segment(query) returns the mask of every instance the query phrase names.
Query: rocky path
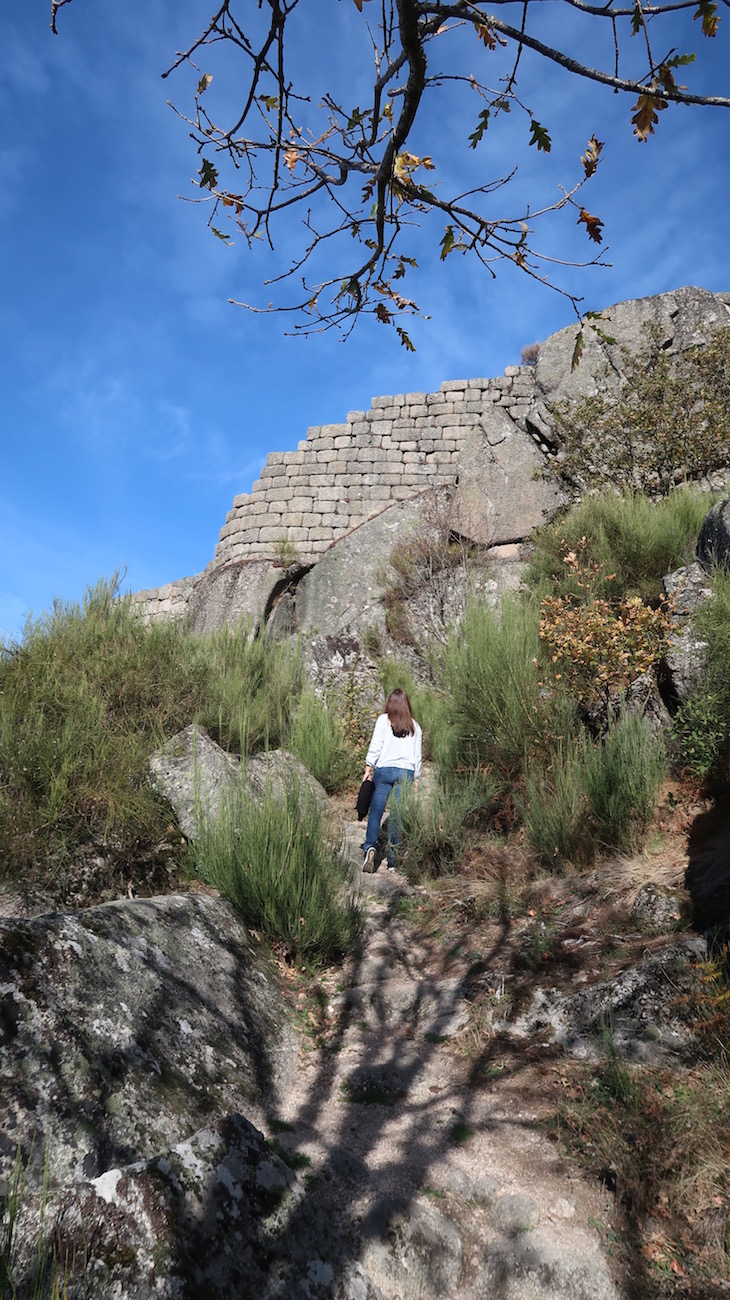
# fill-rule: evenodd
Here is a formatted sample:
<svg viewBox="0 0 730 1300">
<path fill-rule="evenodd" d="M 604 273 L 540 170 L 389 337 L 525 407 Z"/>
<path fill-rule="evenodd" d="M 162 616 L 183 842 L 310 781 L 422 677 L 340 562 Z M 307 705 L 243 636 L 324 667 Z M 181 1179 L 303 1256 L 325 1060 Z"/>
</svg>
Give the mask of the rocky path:
<svg viewBox="0 0 730 1300">
<path fill-rule="evenodd" d="M 564 1160 L 546 1132 L 534 1076 L 528 1088 L 515 1064 L 496 1061 L 475 1071 L 466 1052 L 453 1050 L 455 1038 L 468 1033 L 469 1007 L 461 984 L 465 970 L 444 974 L 431 949 L 418 942 L 398 900 L 409 891 L 404 879 L 383 869 L 372 877 L 357 875 L 367 921 L 360 946 L 327 1010 L 333 1027 L 327 1051 L 303 1050 L 297 1081 L 285 1099 L 274 1126 L 282 1155 L 303 1169 L 315 1213 L 357 1266 L 337 1294 L 348 1300 L 381 1296 L 391 1300 L 426 1300 L 451 1296 L 473 1300 L 618 1300 L 625 1294 L 611 1273 L 598 1230 L 608 1217 L 598 1189 L 590 1188 Z M 353 846 L 362 838 L 356 823 L 348 831 Z"/>
</svg>

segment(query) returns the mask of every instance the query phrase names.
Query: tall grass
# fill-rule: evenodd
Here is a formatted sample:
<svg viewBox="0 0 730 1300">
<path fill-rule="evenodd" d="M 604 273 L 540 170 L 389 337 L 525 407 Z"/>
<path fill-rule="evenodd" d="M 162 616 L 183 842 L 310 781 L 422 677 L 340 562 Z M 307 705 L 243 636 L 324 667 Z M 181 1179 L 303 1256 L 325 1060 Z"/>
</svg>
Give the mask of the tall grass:
<svg viewBox="0 0 730 1300">
<path fill-rule="evenodd" d="M 457 870 L 476 822 L 483 822 L 498 792 L 498 784 L 488 773 L 474 773 L 466 778 L 452 781 L 446 786 L 439 783 L 429 790 L 414 794 L 412 786 L 404 786 L 398 808 L 403 837 L 398 856 L 400 865 L 411 883 L 417 883 L 425 877 L 436 877 L 452 873 Z"/>
<path fill-rule="evenodd" d="M 196 638 L 179 621 L 144 626 L 127 599 L 119 599 L 115 578 L 90 588 L 81 603 L 56 603 L 49 613 L 27 624 L 22 644 L 0 647 L 0 872 L 45 881 L 63 874 L 81 846 L 93 844 L 122 859 L 145 852 L 164 839 L 170 811 L 151 789 L 146 776 L 149 756 L 165 739 L 195 720 L 201 721 L 228 746 L 278 744 L 301 688 L 301 666 L 297 650 L 246 636 L 245 630 Z"/>
<path fill-rule="evenodd" d="M 247 625 L 243 624 L 234 629 L 222 628 L 203 640 L 201 644 L 208 664 L 208 691 L 200 716 L 203 726 L 227 749 L 243 753 L 280 746 L 288 733 L 303 686 L 303 666 L 299 646 L 290 642 L 273 640 L 261 632 L 253 638 Z"/>
<path fill-rule="evenodd" d="M 660 787 L 667 774 L 666 754 L 662 738 L 653 734 L 646 719 L 626 712 L 610 725 L 603 742 L 587 748 L 584 769 L 585 788 L 598 841 L 606 847 L 628 852 L 637 850 L 642 844 L 652 820 Z"/>
<path fill-rule="evenodd" d="M 682 705 L 674 721 L 673 736 L 677 752 L 677 763 L 692 773 L 703 776 L 710 772 L 728 745 L 730 734 L 730 574 L 716 567 L 712 576 L 712 597 L 698 609 L 693 621 L 693 633 L 699 642 L 704 644 L 704 664 L 700 686 Z"/>
<path fill-rule="evenodd" d="M 582 738 L 559 746 L 552 759 L 529 763 L 525 771 L 524 790 L 517 798 L 517 807 L 525 825 L 528 841 L 546 867 L 552 868 L 577 859 L 585 852 L 590 835 L 587 819 L 587 799 L 585 781 L 586 742 Z"/>
<path fill-rule="evenodd" d="M 349 747 L 341 714 L 318 697 L 310 690 L 305 690 L 302 695 L 294 719 L 288 743 L 289 749 L 298 756 L 311 773 L 329 793 L 338 791 L 356 779 L 355 759 L 359 768 L 362 768 L 362 755 L 353 755 Z"/>
<path fill-rule="evenodd" d="M 27 625 L 22 645 L 0 650 L 0 854 L 5 870 L 23 871 L 43 865 L 44 871 L 68 857 L 80 844 L 92 839 L 125 851 L 164 834 L 165 814 L 145 778 L 148 755 L 163 736 L 183 727 L 203 702 L 207 672 L 203 649 L 174 622 L 146 629 L 134 615 L 126 600 L 117 600 L 114 581 L 100 583 L 88 592 L 82 604 L 55 605 L 50 613 Z"/>
<path fill-rule="evenodd" d="M 347 893 L 346 872 L 332 845 L 327 841 L 322 814 L 314 799 L 293 780 L 267 788 L 263 797 L 258 799 L 246 789 L 244 773 L 239 791 L 216 819 L 206 825 L 193 851 L 198 873 L 232 902 L 248 924 L 280 943 L 293 959 L 308 962 L 331 961 L 342 955 L 357 935 L 360 915 Z"/>
<path fill-rule="evenodd" d="M 527 576 L 530 585 L 543 591 L 548 587 L 555 595 L 579 594 L 573 587 L 575 578 L 562 560 L 566 552 L 578 549 L 585 538 L 584 559 L 599 569 L 592 584 L 592 596 L 603 599 L 619 600 L 635 594 L 647 602 L 655 602 L 663 596 L 662 577 L 687 562 L 692 555 L 703 519 L 716 497 L 692 488 L 678 488 L 661 500 L 651 500 L 642 492 L 589 496 L 556 523 L 540 530 L 535 536 L 535 548 Z"/>
<path fill-rule="evenodd" d="M 477 770 L 489 765 L 506 785 L 521 772 L 526 756 L 536 747 L 542 748 L 550 739 L 571 732 L 574 722 L 575 706 L 558 692 L 545 693 L 536 666 L 540 650 L 538 610 L 534 602 L 510 596 L 503 600 L 500 613 L 478 599 L 469 602 L 462 625 L 451 637 L 443 657 L 441 680 L 446 698 L 444 707 L 452 729 L 451 747 L 447 765 L 452 771 Z"/>
</svg>

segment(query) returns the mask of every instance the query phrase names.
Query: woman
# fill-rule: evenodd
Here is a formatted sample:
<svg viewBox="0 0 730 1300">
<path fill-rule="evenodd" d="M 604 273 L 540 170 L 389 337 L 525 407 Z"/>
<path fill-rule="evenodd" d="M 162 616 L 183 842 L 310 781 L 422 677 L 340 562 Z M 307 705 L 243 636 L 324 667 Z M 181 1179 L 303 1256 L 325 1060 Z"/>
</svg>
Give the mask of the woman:
<svg viewBox="0 0 730 1300">
<path fill-rule="evenodd" d="M 390 693 L 386 701 L 385 712 L 377 718 L 366 758 L 364 779 L 373 778 L 374 789 L 368 817 L 364 851 L 363 871 L 371 873 L 376 869 L 376 847 L 381 820 L 391 791 L 395 790 L 393 807 L 389 822 L 387 857 L 389 869 L 394 869 L 397 847 L 400 841 L 400 821 L 397 805 L 402 784 L 412 781 L 416 789 L 421 770 L 422 731 L 412 714 L 409 698 L 404 690 L 397 688 Z"/>
</svg>

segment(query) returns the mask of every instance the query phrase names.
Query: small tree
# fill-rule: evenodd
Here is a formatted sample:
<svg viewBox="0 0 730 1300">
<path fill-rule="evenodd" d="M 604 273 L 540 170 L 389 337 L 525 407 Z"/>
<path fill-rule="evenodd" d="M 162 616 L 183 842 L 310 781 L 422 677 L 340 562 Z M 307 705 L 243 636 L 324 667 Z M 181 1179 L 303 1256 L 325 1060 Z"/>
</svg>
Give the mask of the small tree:
<svg viewBox="0 0 730 1300">
<path fill-rule="evenodd" d="M 460 252 L 485 267 L 488 275 L 503 261 L 556 288 L 556 257 L 542 254 L 533 236 L 535 221 L 560 209 L 580 231 L 589 255 L 573 265 L 594 264 L 603 252 L 602 220 L 585 206 L 581 190 L 599 166 L 604 143 L 587 130 L 568 183 L 544 194 L 506 198 L 503 193 L 517 171 L 520 151 L 490 173 L 490 158 L 499 157 L 499 131 L 510 132 L 513 119 L 523 122 L 525 146 L 544 156 L 551 152 L 551 94 L 545 73 L 557 66 L 577 83 L 597 83 L 623 97 L 636 140 L 646 143 L 670 103 L 730 108 L 729 98 L 696 93 L 680 83 L 695 54 L 675 52 L 691 34 L 723 39 L 716 0 L 631 0 L 631 4 L 592 4 L 577 0 L 556 0 L 549 18 L 540 0 L 450 0 L 354 0 L 353 7 L 293 0 L 219 0 L 212 16 L 164 75 L 186 66 L 194 70 L 192 103 L 181 115 L 195 145 L 198 192 L 214 237 L 273 245 L 281 238 L 288 252 L 268 283 L 291 285 L 291 297 L 258 310 L 292 310 L 304 331 L 336 327 L 347 333 L 364 312 L 393 327 L 405 348 L 413 347 L 401 319 L 419 309 L 404 289 L 425 248 L 445 259 Z M 436 122 L 449 122 L 448 145 L 438 157 Z M 50 0 L 53 31 L 60 11 L 72 0 Z M 473 167 L 473 150 L 483 155 L 482 166 Z M 564 285 L 560 290 L 575 304 L 579 300 Z M 542 91 L 546 109 L 532 106 Z"/>
<path fill-rule="evenodd" d="M 618 394 L 605 389 L 574 404 L 565 402 L 552 408 L 563 445 L 554 464 L 554 472 L 575 490 L 631 486 L 652 495 L 664 495 L 677 483 L 698 479 L 730 465 L 730 328 L 717 329 L 707 344 L 695 347 L 675 360 L 663 348 L 660 328 L 646 323 L 643 328 L 648 347 L 633 355 L 624 350 L 624 375 Z"/>
<path fill-rule="evenodd" d="M 563 561 L 574 576 L 577 588 L 563 596 L 547 596 L 542 600 L 539 630 L 540 641 L 545 649 L 553 676 L 567 686 L 581 705 L 588 706 L 599 698 L 609 702 L 612 695 L 627 689 L 639 678 L 650 671 L 666 652 L 671 621 L 666 610 L 649 608 L 637 595 L 615 601 L 593 595 L 593 586 L 603 580 L 602 566 L 585 560 L 586 538 L 581 549 L 567 552 Z"/>
</svg>

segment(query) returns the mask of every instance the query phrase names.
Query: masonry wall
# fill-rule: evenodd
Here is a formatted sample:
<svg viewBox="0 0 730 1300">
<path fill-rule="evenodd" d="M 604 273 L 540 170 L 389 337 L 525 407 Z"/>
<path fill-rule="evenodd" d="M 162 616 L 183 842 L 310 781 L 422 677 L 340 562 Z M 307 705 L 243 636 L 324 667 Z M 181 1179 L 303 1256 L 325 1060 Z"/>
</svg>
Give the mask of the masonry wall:
<svg viewBox="0 0 730 1300">
<path fill-rule="evenodd" d="M 237 496 L 223 526 L 211 568 L 232 560 L 275 557 L 277 544 L 285 540 L 295 544 L 302 560 L 315 559 L 335 540 L 397 501 L 410 498 L 427 488 L 454 483 L 459 452 L 483 413 L 495 403 L 506 408 L 517 425 L 525 429 L 524 417 L 531 404 L 534 385 L 533 367 L 507 367 L 503 377 L 443 382 L 438 392 L 375 397 L 369 411 L 349 412 L 346 423 L 311 427 L 295 452 L 272 452 L 250 493 Z"/>
</svg>

